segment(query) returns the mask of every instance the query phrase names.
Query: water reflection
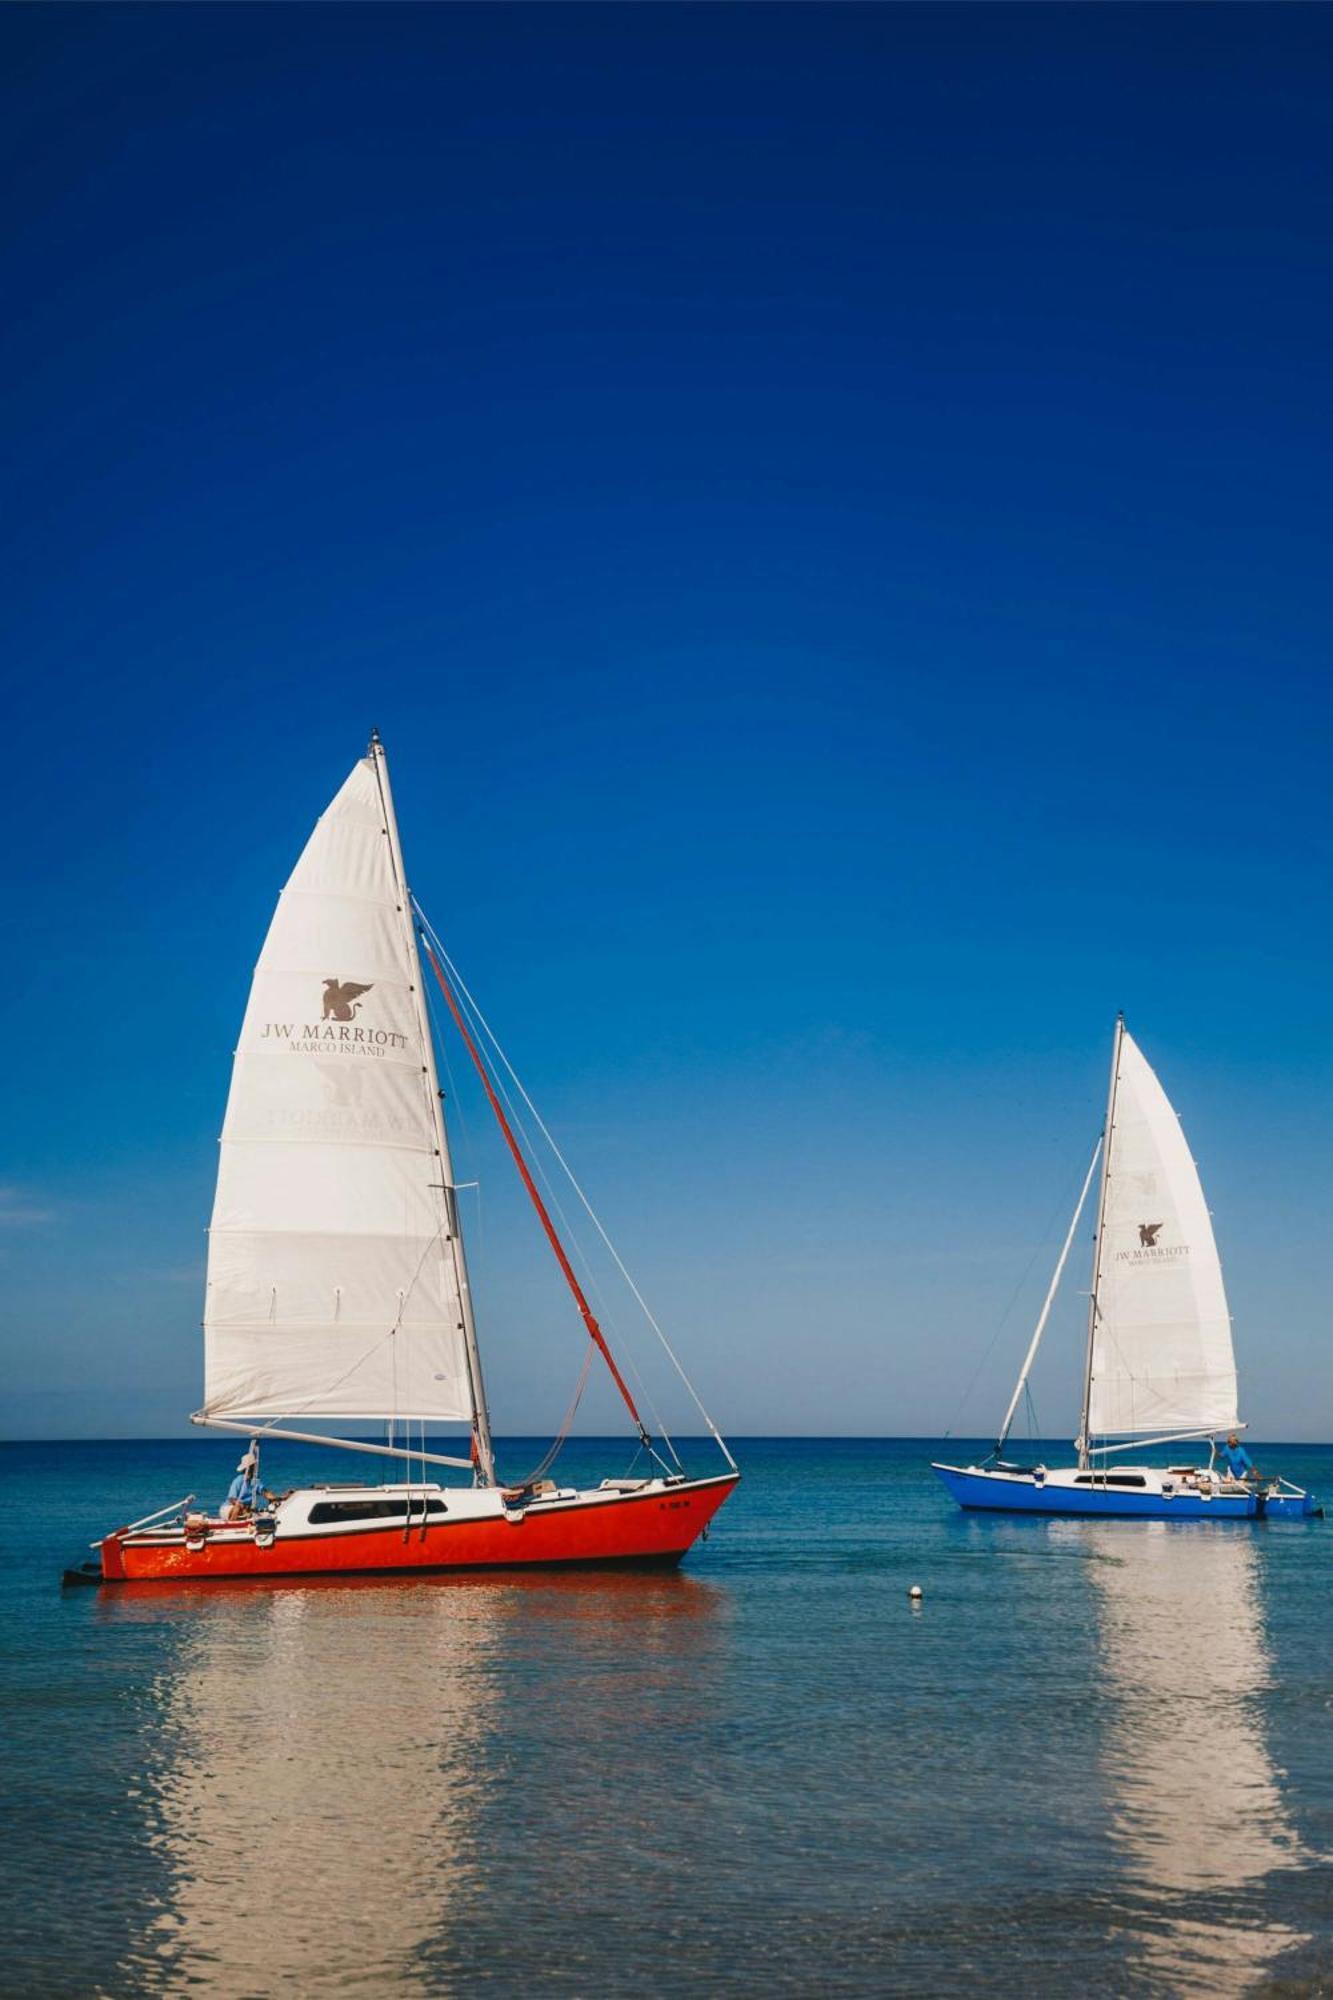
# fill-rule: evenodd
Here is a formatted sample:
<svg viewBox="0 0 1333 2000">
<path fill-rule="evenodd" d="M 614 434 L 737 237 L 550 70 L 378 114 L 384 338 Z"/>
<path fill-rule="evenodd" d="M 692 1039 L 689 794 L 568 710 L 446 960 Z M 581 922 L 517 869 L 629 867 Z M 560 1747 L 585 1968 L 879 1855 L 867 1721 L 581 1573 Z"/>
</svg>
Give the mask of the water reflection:
<svg viewBox="0 0 1333 2000">
<path fill-rule="evenodd" d="M 1111 1813 L 1111 1831 L 1134 1902 L 1132 1963 L 1154 1987 L 1175 1992 L 1239 1992 L 1282 1951 L 1303 1939 L 1274 1921 L 1262 1888 L 1272 1872 L 1298 1866 L 1308 1859 L 1291 1824 L 1263 1732 L 1260 1707 L 1275 1675 L 1261 1603 L 1261 1550 L 1251 1532 L 1208 1526 L 1080 1524 L 1097 1596 L 1100 1658 L 1113 1711 L 1101 1748 L 1101 1768 Z"/>
<path fill-rule="evenodd" d="M 452 1932 L 484 1912 L 488 1874 L 505 1843 L 534 1841 L 515 1803 L 525 1765 L 572 1742 L 604 1746 L 607 1731 L 622 1728 L 626 1665 L 631 1665 L 639 1722 L 651 1727 L 653 1705 L 678 1685 L 673 1669 L 700 1644 L 726 1605 L 724 1595 L 687 1577 L 628 1576 L 385 1582 L 369 1579 L 163 1591 L 149 1587 L 102 1594 L 101 1619 L 168 1627 L 167 1659 L 154 1686 L 157 1739 L 143 1782 L 149 1838 L 171 1887 L 143 1916 L 142 1932 L 122 1974 L 135 1991 L 191 1989 L 232 1994 L 425 1992 L 439 1989 L 432 1962 L 458 1955 Z"/>
</svg>

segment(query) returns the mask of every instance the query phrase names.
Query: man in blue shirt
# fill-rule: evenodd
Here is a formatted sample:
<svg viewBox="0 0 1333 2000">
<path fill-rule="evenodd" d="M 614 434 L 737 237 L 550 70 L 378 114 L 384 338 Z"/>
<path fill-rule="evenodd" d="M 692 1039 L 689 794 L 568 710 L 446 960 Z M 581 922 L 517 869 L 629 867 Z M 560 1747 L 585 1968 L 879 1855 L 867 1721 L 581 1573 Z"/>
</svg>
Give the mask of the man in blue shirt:
<svg viewBox="0 0 1333 2000">
<path fill-rule="evenodd" d="M 1248 1452 L 1239 1442 L 1237 1433 L 1228 1434 L 1223 1454 L 1227 1470 L 1233 1479 L 1244 1481 L 1257 1481 L 1259 1476 Z"/>
<path fill-rule="evenodd" d="M 258 1481 L 258 1453 L 251 1448 L 238 1464 L 236 1475 L 231 1482 L 221 1516 L 226 1520 L 242 1519 L 258 1511 L 261 1507 L 265 1497 Z"/>
</svg>

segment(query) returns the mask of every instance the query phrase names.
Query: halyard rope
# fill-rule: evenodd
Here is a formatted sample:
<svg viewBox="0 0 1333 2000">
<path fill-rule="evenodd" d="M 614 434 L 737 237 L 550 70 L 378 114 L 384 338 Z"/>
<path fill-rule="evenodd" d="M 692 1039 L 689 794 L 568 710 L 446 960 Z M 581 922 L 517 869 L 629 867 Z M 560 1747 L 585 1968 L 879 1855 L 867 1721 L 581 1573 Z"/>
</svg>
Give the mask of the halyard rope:
<svg viewBox="0 0 1333 2000">
<path fill-rule="evenodd" d="M 481 1011 L 414 895 L 412 901 L 420 924 L 510 1079 L 570 1184 L 620 1274 L 657 1337 L 672 1366 L 729 1465 L 735 1470 L 736 1463 L 669 1341 L 620 1256 L 601 1221 Z"/>
</svg>

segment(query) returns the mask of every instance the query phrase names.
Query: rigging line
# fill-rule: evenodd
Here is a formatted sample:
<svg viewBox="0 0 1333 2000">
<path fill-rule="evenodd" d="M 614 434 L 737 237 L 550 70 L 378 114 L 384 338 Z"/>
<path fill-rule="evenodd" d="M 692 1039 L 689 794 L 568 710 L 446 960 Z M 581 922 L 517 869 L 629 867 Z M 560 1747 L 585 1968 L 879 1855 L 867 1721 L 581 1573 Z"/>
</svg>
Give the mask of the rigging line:
<svg viewBox="0 0 1333 2000">
<path fill-rule="evenodd" d="M 603 1316 L 610 1322 L 612 1317 L 591 1262 L 577 1233 L 569 1221 L 542 1160 L 541 1154 L 534 1144 L 500 1075 L 493 1074 L 493 1080 L 510 1119 L 523 1144 L 529 1163 L 540 1179 L 545 1193 L 561 1224 L 562 1234 L 569 1242 L 582 1270 L 584 1281 L 595 1295 Z M 463 1002 L 474 1030 L 478 1029 L 493 1043 L 494 1039 L 468 994 Z M 461 982 L 431 926 L 431 938 L 443 963 L 449 966 L 456 988 L 461 991 Z"/>
<path fill-rule="evenodd" d="M 569 1221 L 536 1147 L 526 1129 L 501 1076 L 495 1075 L 493 1079 L 509 1117 L 523 1144 L 530 1164 L 542 1182 L 543 1190 L 561 1225 L 562 1233 L 569 1243 L 581 1267 L 585 1283 L 596 1296 L 603 1317 L 610 1322 L 612 1315 L 603 1296 L 594 1270 L 578 1235 Z M 435 996 L 431 995 L 432 1014 L 438 1025 L 438 1014 L 435 1008 Z M 439 952 L 443 960 L 442 946 Z"/>
<path fill-rule="evenodd" d="M 946 1438 L 951 1437 L 969 1401 L 1013 1310 L 1026 1285 L 1036 1263 L 1047 1247 L 1052 1230 L 1059 1218 L 1067 1210 L 1068 1196 L 1067 1191 L 1057 1202 L 1023 1273 L 1019 1279 L 982 1355 L 957 1405 L 953 1422 L 944 1434 Z M 1074 1185 L 1074 1177 L 1070 1176 L 1067 1189 Z"/>
<path fill-rule="evenodd" d="M 397 1341 L 395 1337 L 392 1344 L 390 1366 L 392 1404 L 396 1414 L 399 1408 L 398 1385 L 398 1364 Z M 406 1476 L 410 1478 L 411 1461 L 410 1456 L 411 1445 L 410 1438 L 410 1417 L 407 1417 L 404 1429 L 404 1463 Z"/>
<path fill-rule="evenodd" d="M 368 1348 L 326 1389 L 310 1396 L 304 1402 L 266 1420 L 246 1426 L 255 1438 L 261 1437 L 277 1427 L 286 1423 L 289 1417 L 305 1415 L 322 1395 L 330 1395 L 339 1388 L 388 1340 L 394 1338 L 398 1330 L 396 1323 Z M 199 1414 L 208 1417 L 208 1407 L 206 1403 Z M 339 1421 L 336 1417 L 328 1421 Z"/>
<path fill-rule="evenodd" d="M 428 1255 L 446 1232 L 443 1218 L 435 1236 L 427 1239 L 410 1284 L 404 1291 L 395 1322 L 351 1363 L 345 1371 L 330 1384 L 312 1394 L 302 1403 L 256 1427 L 255 1436 L 261 1436 L 274 1427 L 285 1422 L 288 1416 L 302 1416 L 324 1397 L 336 1391 L 380 1349 L 387 1340 L 394 1339 L 403 1328 L 403 1316 L 407 1302 L 415 1288 Z M 394 1401 L 397 1402 L 396 1387 L 397 1353 L 394 1347 L 393 1366 Z"/>
<path fill-rule="evenodd" d="M 440 950 L 441 956 L 471 1007 L 542 1134 L 569 1181 L 621 1275 L 659 1341 L 709 1431 L 733 1470 L 738 1469 L 737 1464 L 662 1328 L 652 1312 L 569 1165 L 545 1124 L 499 1042 L 461 978 L 414 896 L 413 906 L 423 926 Z"/>
<path fill-rule="evenodd" d="M 571 1225 L 537 1149 L 518 1112 L 501 1076 L 497 1072 L 492 1079 L 512 1123 L 559 1222 L 562 1236 L 569 1241 L 581 1267 L 585 1282 L 597 1301 L 598 1316 L 619 1333 L 614 1316 L 608 1309 L 598 1278 L 576 1230 Z M 666 1428 L 632 1351 L 626 1348 L 624 1358 L 636 1391 L 651 1417 L 655 1435 L 659 1436 L 679 1470 L 684 1470 L 683 1463 Z M 490 1035 L 473 1001 L 470 1007 L 463 1002 L 465 1012 L 479 1014 L 473 1025 Z M 432 929 L 432 939 L 438 944 Z"/>
<path fill-rule="evenodd" d="M 562 1236 L 569 1246 L 581 1269 L 583 1282 L 596 1299 L 600 1319 L 614 1327 L 614 1320 L 584 1246 L 569 1220 L 540 1155 L 520 1117 L 501 1077 L 497 1075 L 493 1079 L 510 1120 L 523 1146 L 529 1164 L 540 1180 L 545 1195 L 559 1222 Z"/>
<path fill-rule="evenodd" d="M 596 1300 L 598 1320 L 615 1331 L 626 1369 L 632 1380 L 636 1394 L 647 1410 L 652 1423 L 654 1435 L 660 1438 L 677 1470 L 684 1471 L 683 1462 L 662 1418 L 633 1351 L 623 1339 L 614 1314 L 609 1309 L 595 1269 L 578 1233 L 570 1222 L 542 1158 L 517 1110 L 500 1074 L 494 1073 L 493 1080 L 532 1166 L 557 1217 L 562 1237 L 570 1244 L 581 1268 L 584 1282 Z"/>
<path fill-rule="evenodd" d="M 486 1247 L 480 1174 L 481 1158 L 479 1147 L 474 1143 L 462 1100 L 453 1075 L 448 1053 L 448 1045 L 434 992 L 423 978 L 422 985 L 436 1050 L 447 1081 L 449 1105 L 456 1118 L 463 1140 L 466 1160 L 475 1167 L 477 1177 L 473 1184 L 476 1194 L 476 1246 L 484 1263 Z M 454 1175 L 453 1190 L 456 1198 L 463 1184 L 457 1180 L 457 1164 L 452 1162 Z"/>
<path fill-rule="evenodd" d="M 493 1080 L 527 1155 L 559 1222 L 562 1236 L 571 1246 L 581 1268 L 584 1282 L 596 1301 L 599 1320 L 616 1332 L 619 1345 L 621 1332 L 608 1305 L 596 1272 L 577 1232 L 569 1220 L 541 1157 L 500 1076 L 496 1075 Z M 683 1470 L 683 1462 L 669 1434 L 631 1348 L 626 1344 L 623 1349 L 625 1367 L 632 1378 L 636 1393 L 647 1409 L 656 1435 L 661 1439 L 678 1469 Z"/>
<path fill-rule="evenodd" d="M 478 1155 L 468 1122 L 465 1106 L 455 1080 L 449 1059 L 448 1045 L 434 992 L 423 981 L 423 987 L 436 1051 L 446 1079 L 448 1100 L 455 1115 L 469 1160 L 476 1160 Z"/>
<path fill-rule="evenodd" d="M 501 1078 L 497 1073 L 493 1080 L 535 1172 L 540 1178 L 544 1191 L 556 1214 L 562 1234 L 570 1243 L 583 1272 L 584 1280 L 597 1302 L 599 1319 L 615 1327 L 614 1319 L 608 1310 L 596 1273 L 577 1233 L 570 1223 L 543 1162 Z M 663 1422 L 631 1352 L 624 1357 L 637 1394 L 647 1409 L 656 1433 L 661 1439 L 678 1470 L 684 1471 L 683 1463 Z M 435 997 L 427 986 L 432 1020 L 443 1054 L 444 1042 Z M 558 1452 L 565 1439 L 560 1434 L 553 1449 Z M 478 1183 L 478 1213 L 480 1218 L 480 1187 Z"/>
<path fill-rule="evenodd" d="M 1059 1290 L 1070 1251 L 1075 1239 L 1096 1168 L 1103 1152 L 1100 1136 L 1095 1147 L 1052 1275 L 1021 1368 L 1017 1383 L 1006 1409 L 996 1442 L 996 1453 L 1002 1452 L 1011 1425 L 1021 1392 L 1025 1390 Z"/>
<path fill-rule="evenodd" d="M 509 1118 L 521 1141 L 530 1165 L 541 1181 L 543 1190 L 561 1225 L 561 1232 L 581 1266 L 584 1282 L 597 1297 L 597 1302 L 603 1317 L 610 1321 L 611 1316 L 601 1292 L 595 1272 L 577 1233 L 569 1221 L 540 1155 L 518 1113 L 501 1077 L 495 1076 L 494 1081 Z"/>
<path fill-rule="evenodd" d="M 589 1377 L 594 1350 L 590 1341 L 585 1348 L 583 1359 L 572 1398 L 551 1446 L 537 1467 L 521 1485 L 533 1486 L 544 1477 L 556 1460 L 568 1438 L 569 1432 L 578 1409 Z"/>
<path fill-rule="evenodd" d="M 1031 1391 L 1030 1384 L 1025 1384 L 1025 1406 L 1029 1423 L 1029 1437 L 1035 1441 L 1042 1436 L 1039 1417 L 1035 1404 L 1035 1400 Z"/>
<path fill-rule="evenodd" d="M 632 1395 L 624 1380 L 560 1241 L 515 1137 L 508 1123 L 483 1060 L 437 958 L 427 942 L 426 953 L 451 1012 L 477 1069 L 484 1088 L 549 1241 L 573 1294 L 590 1336 L 601 1351 L 624 1401 L 642 1437 L 647 1441 L 647 1432 Z"/>
<path fill-rule="evenodd" d="M 597 1301 L 599 1321 L 605 1317 L 614 1328 L 614 1321 L 608 1313 L 597 1275 L 578 1235 L 569 1221 L 541 1157 L 517 1110 L 501 1076 L 497 1072 L 491 1078 L 522 1144 L 530 1165 L 538 1176 L 559 1221 L 562 1237 L 568 1239 L 584 1273 L 584 1280 Z M 638 1396 L 647 1409 L 657 1435 L 665 1446 L 678 1470 L 684 1471 L 683 1463 L 662 1420 L 632 1352 L 624 1351 L 624 1362 Z M 652 1455 L 663 1463 L 654 1450 Z"/>
<path fill-rule="evenodd" d="M 612 1259 L 723 1453 L 734 1466 L 734 1462 L 695 1390 L 610 1239 L 528 1094 L 473 998 L 468 994 L 470 1004 L 496 1053 L 504 1064 L 529 1111 L 585 1210 L 589 1215 Z M 652 1399 L 632 1351 L 627 1351 L 627 1364 L 642 1395 L 651 1407 Z M 652 1412 L 656 1426 L 678 1466 L 682 1463 L 654 1406 Z M 592 1269 L 580 1245 L 580 1256 L 586 1267 Z M 601 1299 L 601 1289 L 594 1276 L 594 1288 Z M 549 1187 L 550 1183 L 543 1172 L 543 1181 Z"/>
</svg>

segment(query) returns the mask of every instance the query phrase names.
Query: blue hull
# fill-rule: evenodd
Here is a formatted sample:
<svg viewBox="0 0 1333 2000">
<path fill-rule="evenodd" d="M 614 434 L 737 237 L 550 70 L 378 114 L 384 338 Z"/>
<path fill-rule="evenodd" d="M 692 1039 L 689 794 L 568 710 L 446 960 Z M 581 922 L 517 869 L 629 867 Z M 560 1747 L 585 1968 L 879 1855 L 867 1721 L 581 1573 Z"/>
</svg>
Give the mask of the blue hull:
<svg viewBox="0 0 1333 2000">
<path fill-rule="evenodd" d="M 1095 1488 L 1072 1489 L 1021 1477 L 1002 1477 L 938 1465 L 932 1468 L 957 1503 L 965 1509 L 1039 1514 L 1044 1516 L 1178 1520 L 1237 1520 L 1306 1518 L 1317 1511 L 1310 1495 L 1266 1497 L 1261 1504 L 1256 1495 L 1220 1495 L 1208 1501 L 1180 1491 L 1168 1499 L 1158 1494 Z"/>
</svg>

